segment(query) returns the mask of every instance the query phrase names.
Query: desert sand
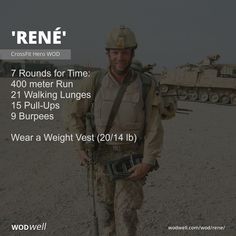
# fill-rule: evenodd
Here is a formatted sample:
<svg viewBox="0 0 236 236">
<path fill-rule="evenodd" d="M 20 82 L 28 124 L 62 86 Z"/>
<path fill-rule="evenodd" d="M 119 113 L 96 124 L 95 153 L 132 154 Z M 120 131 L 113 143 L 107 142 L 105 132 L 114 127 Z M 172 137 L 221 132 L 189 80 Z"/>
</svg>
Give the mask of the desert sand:
<svg viewBox="0 0 236 236">
<path fill-rule="evenodd" d="M 218 235 L 231 236 L 236 235 L 236 166 L 236 107 L 195 103 L 179 102 L 179 107 L 186 108 L 194 110 L 188 115 L 177 114 L 172 120 L 163 122 L 165 130 L 165 138 L 159 170 L 151 173 L 144 188 L 145 196 L 143 207 L 138 213 L 140 218 L 139 235 L 144 236 L 167 235 Z M 87 189 L 86 170 L 80 166 L 77 154 L 72 143 L 63 144 L 44 142 L 11 142 L 10 133 L 19 133 L 32 134 L 52 132 L 57 133 L 65 133 L 64 126 L 58 113 L 55 121 L 25 122 L 10 121 L 9 116 L 11 111 L 10 100 L 10 89 L 8 79 L 0 78 L 0 85 L 1 94 L 0 109 L 1 130 L 0 167 L 0 236 L 23 235 L 44 235 L 69 236 L 89 235 L 92 225 L 92 211 L 91 207 L 92 199 L 87 196 Z M 15 232 L 11 230 L 11 224 L 39 224 L 47 221 L 47 227 L 45 231 L 32 232 L 20 231 Z M 211 231 L 204 230 L 200 231 L 174 231 L 168 230 L 168 226 L 224 226 L 225 230 Z"/>
</svg>

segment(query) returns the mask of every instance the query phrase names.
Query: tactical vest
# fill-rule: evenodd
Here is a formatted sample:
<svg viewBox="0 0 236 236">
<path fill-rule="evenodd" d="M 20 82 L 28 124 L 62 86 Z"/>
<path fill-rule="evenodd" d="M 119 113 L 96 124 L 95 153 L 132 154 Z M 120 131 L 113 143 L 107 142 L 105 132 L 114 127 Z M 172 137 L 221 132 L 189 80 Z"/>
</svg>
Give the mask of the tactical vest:
<svg viewBox="0 0 236 236">
<path fill-rule="evenodd" d="M 139 73 L 132 71 L 132 76 L 136 76 L 136 79 L 129 84 L 121 102 L 118 113 L 117 113 L 115 118 L 111 129 L 109 133 L 114 134 L 120 135 L 121 134 L 125 135 L 129 133 L 137 135 L 137 137 L 142 138 L 145 122 L 145 104 L 146 96 L 151 85 L 151 78 L 145 78 Z M 94 118 L 97 134 L 104 133 L 110 113 L 112 107 L 117 93 L 120 87 L 119 83 L 114 79 L 109 77 L 107 73 L 98 72 L 96 80 L 94 104 Z"/>
</svg>

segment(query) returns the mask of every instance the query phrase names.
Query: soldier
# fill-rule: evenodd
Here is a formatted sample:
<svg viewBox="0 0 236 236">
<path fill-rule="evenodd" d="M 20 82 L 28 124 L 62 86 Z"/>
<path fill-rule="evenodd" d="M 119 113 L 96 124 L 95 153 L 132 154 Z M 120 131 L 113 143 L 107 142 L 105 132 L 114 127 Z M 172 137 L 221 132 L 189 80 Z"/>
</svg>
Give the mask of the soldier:
<svg viewBox="0 0 236 236">
<path fill-rule="evenodd" d="M 94 124 L 98 135 L 104 133 L 114 137 L 110 140 L 98 146 L 96 153 L 96 165 L 95 169 L 96 181 L 96 189 L 100 210 L 99 221 L 100 235 L 134 236 L 136 233 L 138 220 L 137 215 L 137 210 L 141 207 L 143 200 L 143 189 L 144 181 L 147 175 L 155 166 L 160 156 L 163 138 L 163 130 L 160 111 L 161 107 L 160 102 L 160 98 L 156 91 L 154 80 L 149 77 L 143 77 L 142 73 L 130 68 L 137 44 L 134 33 L 128 28 L 122 26 L 115 29 L 109 34 L 106 45 L 106 51 L 109 62 L 109 66 L 106 73 L 97 72 L 92 74 L 90 78 L 83 79 L 80 84 L 79 89 L 84 92 L 90 92 L 92 99 L 88 100 L 81 100 L 76 103 L 76 109 L 72 115 L 74 122 L 73 127 L 76 132 L 86 134 L 86 129 L 85 114 L 92 109 L 94 117 Z M 90 158 L 87 154 L 85 143 L 79 143 L 79 154 L 81 165 L 88 165 Z M 137 137 L 138 142 L 131 142 L 125 139 L 127 133 Z"/>
<path fill-rule="evenodd" d="M 220 56 L 219 54 L 215 54 L 211 55 L 207 56 L 208 57 L 198 63 L 200 65 L 207 66 L 214 65 L 217 60 L 219 60 Z"/>
</svg>

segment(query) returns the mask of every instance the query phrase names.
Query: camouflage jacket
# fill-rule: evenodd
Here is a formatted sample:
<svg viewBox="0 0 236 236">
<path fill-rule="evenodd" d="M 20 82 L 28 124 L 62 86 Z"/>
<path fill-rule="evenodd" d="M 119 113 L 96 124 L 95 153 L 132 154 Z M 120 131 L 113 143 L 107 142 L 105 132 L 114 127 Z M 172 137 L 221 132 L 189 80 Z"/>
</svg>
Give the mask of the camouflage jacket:
<svg viewBox="0 0 236 236">
<path fill-rule="evenodd" d="M 156 86 L 154 80 L 151 80 L 151 85 L 147 95 L 145 101 L 143 101 L 145 104 L 145 110 L 144 112 L 145 116 L 145 120 L 144 129 L 142 133 L 143 143 L 143 162 L 153 165 L 155 160 L 160 157 L 163 140 L 163 135 L 164 133 L 161 118 L 162 100 L 159 95 L 156 94 Z M 85 79 L 80 80 L 77 84 L 77 91 L 88 93 L 91 93 L 91 99 L 82 99 L 78 101 L 71 101 L 69 105 L 68 103 L 65 112 L 67 115 L 67 124 L 66 124 L 71 132 L 85 134 L 86 130 L 85 116 L 88 111 L 90 111 L 91 106 L 94 102 L 94 100 L 97 95 L 96 86 L 95 75 L 93 72 L 90 77 Z M 79 149 L 82 150 L 85 148 L 83 142 L 79 142 Z M 106 76 L 114 80 L 109 72 Z M 131 83 L 128 87 L 133 85 Z M 137 73 L 136 71 L 133 73 Z"/>
</svg>

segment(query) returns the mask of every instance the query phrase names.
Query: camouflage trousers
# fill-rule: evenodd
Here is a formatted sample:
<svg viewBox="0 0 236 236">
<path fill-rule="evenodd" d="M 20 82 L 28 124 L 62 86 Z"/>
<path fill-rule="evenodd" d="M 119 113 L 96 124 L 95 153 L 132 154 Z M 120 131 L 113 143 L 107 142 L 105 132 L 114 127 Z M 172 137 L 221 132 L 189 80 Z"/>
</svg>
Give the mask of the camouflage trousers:
<svg viewBox="0 0 236 236">
<path fill-rule="evenodd" d="M 141 207 L 143 200 L 143 187 L 144 181 L 131 181 L 126 179 L 122 179 L 114 181 L 111 180 L 106 171 L 105 167 L 101 164 L 96 164 L 96 189 L 98 201 L 98 213 L 99 221 L 100 235 L 105 236 L 135 236 L 136 234 L 138 222 L 137 211 Z"/>
</svg>

